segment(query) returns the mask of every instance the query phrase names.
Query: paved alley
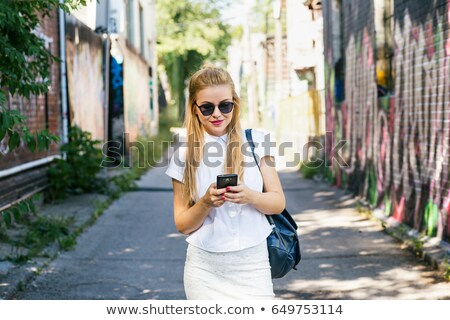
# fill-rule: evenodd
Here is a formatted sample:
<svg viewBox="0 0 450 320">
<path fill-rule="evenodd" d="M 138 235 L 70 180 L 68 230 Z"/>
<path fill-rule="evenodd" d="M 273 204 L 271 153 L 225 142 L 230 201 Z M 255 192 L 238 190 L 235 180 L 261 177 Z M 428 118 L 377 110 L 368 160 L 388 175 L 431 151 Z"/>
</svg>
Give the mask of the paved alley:
<svg viewBox="0 0 450 320">
<path fill-rule="evenodd" d="M 277 298 L 286 299 L 437 299 L 450 298 L 450 283 L 438 281 L 435 273 L 415 258 L 411 252 L 400 249 L 400 244 L 383 232 L 379 223 L 368 219 L 354 210 L 355 202 L 343 191 L 324 183 L 301 179 L 297 172 L 280 173 L 287 199 L 288 209 L 299 223 L 303 258 L 297 271 L 293 271 L 284 278 L 273 281 Z M 137 191 L 127 193 L 111 205 L 93 226 L 80 236 L 77 247 L 74 251 L 64 253 L 50 264 L 25 290 L 16 295 L 15 299 L 185 299 L 183 288 L 183 266 L 185 257 L 186 243 L 183 236 L 177 232 L 173 224 L 171 183 L 164 173 L 165 168 L 156 168 L 149 171 L 141 180 Z"/>
</svg>

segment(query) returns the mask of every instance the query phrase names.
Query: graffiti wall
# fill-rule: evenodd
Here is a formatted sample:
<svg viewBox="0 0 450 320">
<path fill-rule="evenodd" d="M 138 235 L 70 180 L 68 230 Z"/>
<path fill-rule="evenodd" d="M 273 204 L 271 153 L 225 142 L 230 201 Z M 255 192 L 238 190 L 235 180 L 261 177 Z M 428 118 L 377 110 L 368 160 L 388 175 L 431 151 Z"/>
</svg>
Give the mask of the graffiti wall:
<svg viewBox="0 0 450 320">
<path fill-rule="evenodd" d="M 360 19 L 361 15 L 375 14 L 374 5 L 367 6 L 363 14 L 347 9 L 359 5 L 357 0 L 339 1 L 342 21 L 342 57 L 346 58 L 343 64 L 339 65 L 331 38 L 325 34 L 327 58 L 327 90 L 326 94 L 327 112 L 327 131 L 333 132 L 336 140 L 348 141 L 343 153 L 348 166 L 339 166 L 335 162 L 329 173 L 337 184 L 353 190 L 355 194 L 364 196 L 372 205 L 384 209 L 386 214 L 422 233 L 450 241 L 450 189 L 449 180 L 450 138 L 450 1 L 432 1 L 425 8 L 422 1 L 392 1 L 394 11 L 390 19 L 383 22 L 392 26 L 390 30 L 391 45 L 389 59 L 392 71 L 380 75 L 378 39 L 375 39 L 375 19 Z M 329 4 L 324 7 L 325 23 L 331 26 L 334 12 Z M 340 99 L 336 83 L 343 80 L 343 91 Z M 389 6 L 389 1 L 385 1 L 385 5 Z"/>
<path fill-rule="evenodd" d="M 124 122 L 124 110 L 123 87 L 123 57 L 118 57 L 110 56 L 110 88 L 109 92 L 110 96 L 109 103 L 109 130 L 108 141 L 114 145 L 119 154 L 124 155 L 124 148 L 123 135 L 125 131 Z M 114 156 L 111 153 L 110 156 Z"/>
<path fill-rule="evenodd" d="M 67 69 L 67 79 L 70 115 L 69 117 L 71 125 L 77 125 L 82 129 L 91 133 L 93 139 L 103 141 L 105 137 L 104 130 L 104 91 L 103 68 L 103 46 L 101 36 L 94 33 L 93 31 L 71 16 L 67 16 L 66 23 L 66 47 Z"/>
</svg>

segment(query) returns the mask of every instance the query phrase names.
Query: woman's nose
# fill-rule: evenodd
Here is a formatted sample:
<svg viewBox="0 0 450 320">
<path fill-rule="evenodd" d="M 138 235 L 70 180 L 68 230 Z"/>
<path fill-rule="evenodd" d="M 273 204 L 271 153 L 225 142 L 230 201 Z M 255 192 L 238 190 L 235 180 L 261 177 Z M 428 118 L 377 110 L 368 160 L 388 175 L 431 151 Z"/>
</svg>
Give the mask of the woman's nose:
<svg viewBox="0 0 450 320">
<path fill-rule="evenodd" d="M 218 118 L 221 116 L 221 112 L 217 106 L 215 106 L 213 114 L 213 117 Z"/>
</svg>

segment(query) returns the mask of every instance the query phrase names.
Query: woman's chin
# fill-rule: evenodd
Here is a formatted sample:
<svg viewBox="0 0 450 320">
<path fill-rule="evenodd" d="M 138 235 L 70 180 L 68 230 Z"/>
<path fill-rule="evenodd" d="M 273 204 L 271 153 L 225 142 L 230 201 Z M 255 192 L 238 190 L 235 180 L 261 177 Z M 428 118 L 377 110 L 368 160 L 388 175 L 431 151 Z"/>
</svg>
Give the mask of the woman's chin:
<svg viewBox="0 0 450 320">
<path fill-rule="evenodd" d="M 213 125 L 208 127 L 206 130 L 210 135 L 219 136 L 224 135 L 226 132 L 226 126 L 224 126 L 223 124 L 219 126 L 215 126 Z"/>
</svg>

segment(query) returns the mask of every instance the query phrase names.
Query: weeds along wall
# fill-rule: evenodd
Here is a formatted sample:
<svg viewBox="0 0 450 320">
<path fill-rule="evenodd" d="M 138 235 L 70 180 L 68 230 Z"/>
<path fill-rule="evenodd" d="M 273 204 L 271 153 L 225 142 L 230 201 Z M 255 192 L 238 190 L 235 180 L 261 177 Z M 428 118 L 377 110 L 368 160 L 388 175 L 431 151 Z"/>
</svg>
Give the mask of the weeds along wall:
<svg viewBox="0 0 450 320">
<path fill-rule="evenodd" d="M 450 0 L 330 0 L 323 2 L 326 69 L 326 130 L 333 133 L 335 141 L 346 140 L 346 147 L 341 151 L 347 165 L 341 166 L 334 162 L 332 167 L 327 168 L 329 177 L 339 186 L 351 189 L 355 194 L 365 197 L 373 206 L 383 209 L 386 214 L 424 234 L 450 242 L 450 187 L 449 183 L 450 131 Z"/>
</svg>

